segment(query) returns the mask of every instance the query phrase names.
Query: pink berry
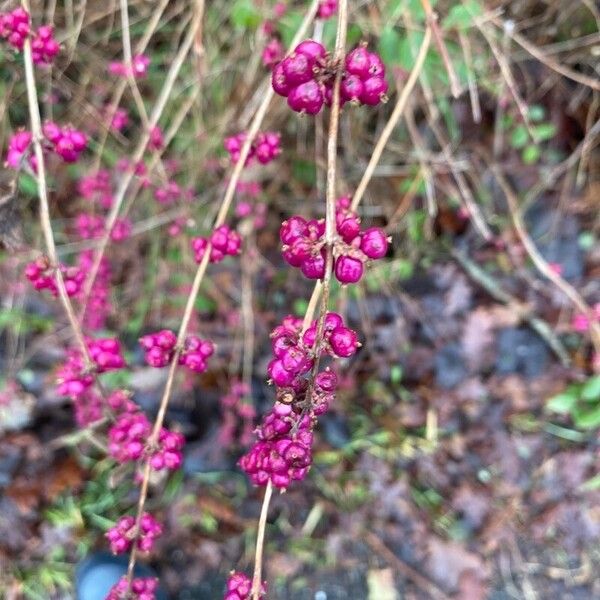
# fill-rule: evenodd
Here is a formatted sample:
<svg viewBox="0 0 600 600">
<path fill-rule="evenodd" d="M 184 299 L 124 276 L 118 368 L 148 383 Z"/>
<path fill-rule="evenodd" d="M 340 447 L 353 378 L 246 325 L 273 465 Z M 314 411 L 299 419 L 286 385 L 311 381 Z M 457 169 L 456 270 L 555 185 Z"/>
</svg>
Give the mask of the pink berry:
<svg viewBox="0 0 600 600">
<path fill-rule="evenodd" d="M 351 329 L 344 327 L 338 327 L 332 331 L 329 340 L 330 345 L 332 350 L 337 356 L 345 358 L 352 356 L 358 348 L 358 341 L 356 333 Z"/>
<path fill-rule="evenodd" d="M 320 43 L 310 39 L 302 41 L 295 49 L 294 52 L 302 54 L 306 56 L 311 64 L 313 65 L 322 60 L 325 59 L 327 53 L 325 47 Z"/>
<path fill-rule="evenodd" d="M 283 73 L 285 76 L 287 82 L 293 86 L 296 86 L 312 80 L 313 76 L 312 68 L 313 66 L 313 61 L 303 53 L 296 53 L 296 52 L 282 60 Z"/>
<path fill-rule="evenodd" d="M 364 88 L 359 100 L 364 104 L 374 106 L 380 102 L 385 95 L 388 89 L 388 84 L 386 79 L 380 76 L 374 76 L 364 81 Z"/>
<path fill-rule="evenodd" d="M 362 80 L 367 79 L 370 75 L 369 69 L 371 64 L 370 53 L 363 46 L 359 46 L 350 52 L 346 57 L 345 63 L 346 71 L 351 74 L 357 76 Z"/>
<path fill-rule="evenodd" d="M 280 96 L 287 97 L 292 89 L 293 89 L 291 83 L 287 79 L 283 68 L 282 61 L 273 68 L 271 80 L 274 91 Z"/>
<path fill-rule="evenodd" d="M 359 101 L 364 91 L 364 83 L 358 75 L 348 74 L 342 81 L 340 85 L 340 91 L 343 98 L 347 101 Z"/>
<path fill-rule="evenodd" d="M 292 89 L 288 96 L 288 104 L 295 112 L 304 112 L 313 115 L 318 113 L 322 108 L 324 101 L 324 96 L 320 85 L 315 80 L 310 80 Z"/>
<path fill-rule="evenodd" d="M 342 256 L 338 257 L 335 264 L 335 275 L 339 282 L 343 284 L 355 283 L 359 281 L 363 274 L 364 267 L 362 262 L 358 259 L 343 254 Z"/>
<path fill-rule="evenodd" d="M 378 259 L 382 258 L 387 254 L 388 246 L 388 241 L 384 231 L 379 228 L 369 228 L 362 233 L 360 248 L 369 259 Z"/>
</svg>

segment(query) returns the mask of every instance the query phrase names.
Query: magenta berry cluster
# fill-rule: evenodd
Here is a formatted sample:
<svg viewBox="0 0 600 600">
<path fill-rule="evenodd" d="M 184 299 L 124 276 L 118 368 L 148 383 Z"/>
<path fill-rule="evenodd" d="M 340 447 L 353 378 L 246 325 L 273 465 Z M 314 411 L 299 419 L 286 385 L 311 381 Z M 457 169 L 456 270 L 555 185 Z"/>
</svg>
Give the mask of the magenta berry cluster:
<svg viewBox="0 0 600 600">
<path fill-rule="evenodd" d="M 294 111 L 313 115 L 319 113 L 324 104 L 331 105 L 333 89 L 336 73 L 340 67 L 336 65 L 321 43 L 309 39 L 300 43 L 293 52 L 274 67 L 272 75 L 272 86 L 276 93 L 287 98 L 288 104 Z M 385 78 L 385 67 L 379 55 L 369 51 L 363 46 L 359 46 L 347 55 L 343 69 L 340 91 L 340 105 L 349 102 L 374 106 L 383 100 L 389 87 Z"/>
<path fill-rule="evenodd" d="M 54 37 L 53 28 L 51 25 L 41 25 L 32 35 L 29 13 L 21 7 L 19 7 L 8 13 L 0 13 L 0 37 L 6 40 L 16 51 L 22 51 L 27 37 L 31 38 L 32 61 L 37 65 L 46 65 L 51 64 L 53 60 L 60 50 L 60 46 Z"/>
<path fill-rule="evenodd" d="M 273 160 L 281 153 L 280 141 L 281 135 L 276 132 L 263 132 L 257 134 L 250 147 L 249 153 L 246 162 L 246 166 L 255 158 L 262 164 L 267 164 Z M 224 147 L 230 155 L 232 163 L 236 163 L 239 159 L 243 145 L 248 136 L 243 132 L 236 135 L 226 138 L 224 142 Z"/>
<path fill-rule="evenodd" d="M 60 49 L 58 42 L 54 39 L 53 32 L 53 27 L 49 25 L 40 26 L 31 40 L 32 58 L 34 63 L 40 65 L 47 65 L 51 64 L 55 56 L 59 53 Z"/>
<path fill-rule="evenodd" d="M 286 489 L 292 481 L 304 479 L 312 462 L 313 430 L 317 417 L 327 411 L 333 399 L 337 385 L 337 378 L 331 369 L 327 368 L 315 375 L 313 382 L 310 378 L 317 356 L 348 357 L 354 354 L 359 346 L 356 333 L 345 326 L 341 316 L 333 312 L 327 312 L 322 325 L 323 334 L 319 347 L 315 348 L 319 324 L 314 322 L 303 332 L 302 319 L 288 315 L 271 334 L 271 341 L 274 357 L 267 369 L 269 376 L 278 389 L 276 403 L 256 431 L 258 440 L 238 462 L 255 485 L 266 485 L 270 480 L 275 487 Z"/>
<path fill-rule="evenodd" d="M 61 127 L 52 121 L 47 121 L 43 126 L 43 133 L 45 138 L 43 148 L 44 152 L 52 151 L 58 155 L 66 162 L 71 163 L 76 162 L 87 146 L 87 137 L 83 132 L 70 126 Z M 14 169 L 19 169 L 24 158 L 28 159 L 29 164 L 33 170 L 37 171 L 37 163 L 36 158 L 31 149 L 32 135 L 30 131 L 20 130 L 12 135 L 9 142 L 6 165 Z"/>
<path fill-rule="evenodd" d="M 159 368 L 167 366 L 171 361 L 174 354 L 177 342 L 177 336 L 171 331 L 167 329 L 141 337 L 139 341 L 145 352 L 145 361 L 151 366 Z M 204 372 L 207 367 L 207 361 L 214 352 L 214 344 L 209 340 L 204 340 L 194 335 L 188 335 L 179 356 L 179 364 L 185 366 L 192 371 L 198 373 Z"/>
<path fill-rule="evenodd" d="M 122 413 L 111 427 L 108 434 L 108 445 L 109 455 L 120 463 L 135 462 L 147 455 L 150 459 L 150 466 L 157 471 L 164 469 L 175 470 L 179 468 L 183 461 L 183 448 L 185 444 L 185 438 L 181 433 L 162 428 L 159 433 L 157 444 L 155 448 L 147 448 L 147 441 L 152 431 L 152 426 L 145 414 L 137 409 Z"/>
<path fill-rule="evenodd" d="M 263 64 L 266 68 L 271 69 L 284 58 L 284 49 L 280 40 L 276 38 L 272 38 L 265 46 L 261 54 L 261 59 Z"/>
<path fill-rule="evenodd" d="M 123 516 L 118 521 L 106 534 L 110 544 L 111 550 L 114 554 L 121 554 L 130 550 L 135 536 L 135 529 L 136 519 L 132 516 Z M 137 538 L 137 546 L 140 551 L 145 552 L 151 551 L 157 538 L 162 534 L 162 525 L 150 514 L 146 512 L 141 515 L 139 530 L 139 534 Z"/>
<path fill-rule="evenodd" d="M 319 5 L 317 15 L 318 18 L 325 19 L 331 18 L 337 11 L 338 6 L 337 0 L 322 0 Z"/>
<path fill-rule="evenodd" d="M 342 197 L 336 202 L 336 236 L 333 242 L 334 272 L 336 279 L 343 284 L 355 283 L 361 279 L 364 271 L 364 265 L 367 261 L 383 258 L 388 251 L 388 240 L 383 229 L 374 227 L 361 231 L 361 224 L 357 214 L 350 209 L 350 198 Z M 300 269 L 308 279 L 320 279 L 324 277 L 326 266 L 325 220 L 307 220 L 296 214 L 282 223 L 280 230 L 283 256 L 287 263 Z"/>
<path fill-rule="evenodd" d="M 226 584 L 226 589 L 224 597 L 224 600 L 251 600 L 252 580 L 245 573 L 239 572 L 231 572 Z M 261 599 L 266 593 L 266 582 L 262 582 L 261 586 L 260 595 Z"/>
<path fill-rule="evenodd" d="M 52 267 L 47 257 L 43 256 L 27 264 L 25 271 L 25 276 L 32 284 L 36 290 L 49 290 L 54 297 L 58 296 L 58 286 L 56 280 L 55 271 Z M 85 272 L 79 267 L 59 265 L 67 294 L 70 297 L 78 295 L 82 289 L 83 284 L 85 280 Z"/>
<path fill-rule="evenodd" d="M 69 397 L 74 400 L 80 397 L 92 385 L 94 380 L 91 371 L 87 369 L 81 351 L 77 349 L 70 349 L 67 354 L 67 359 L 57 371 L 57 390 L 60 395 Z M 86 344 L 93 363 L 92 368 L 99 374 L 109 371 L 123 368 L 126 364 L 121 352 L 121 347 L 119 341 L 113 338 L 99 338 L 95 339 L 87 338 Z"/>
<path fill-rule="evenodd" d="M 126 63 L 118 61 L 114 61 L 110 63 L 108 69 L 111 74 L 119 77 L 126 78 L 131 74 L 136 79 L 144 78 L 147 74 L 148 69 L 151 61 L 149 57 L 142 54 L 137 54 L 132 59 L 131 71 Z"/>
<path fill-rule="evenodd" d="M 19 51 L 23 49 L 24 43 L 30 32 L 30 17 L 28 12 L 21 7 L 19 7 L 8 13 L 0 13 L 0 36 L 4 39 L 15 49 Z"/>
<path fill-rule="evenodd" d="M 87 138 L 85 133 L 70 126 L 66 126 L 62 127 L 51 121 L 47 121 L 43 126 L 43 133 L 50 145 L 50 148 L 66 162 L 71 163 L 77 161 L 80 154 L 84 151 L 87 146 Z"/>
<path fill-rule="evenodd" d="M 124 576 L 111 588 L 105 600 L 156 600 L 155 594 L 158 589 L 158 580 L 155 578 L 133 578 L 130 587 L 126 575 Z M 128 595 L 129 587 L 131 588 Z"/>
<path fill-rule="evenodd" d="M 16 170 L 20 168 L 22 162 L 25 154 L 30 146 L 32 139 L 32 135 L 30 131 L 21 130 L 14 133 L 9 140 L 6 162 L 6 166 Z M 28 158 L 30 166 L 34 171 L 37 169 L 35 157 L 32 153 Z"/>
<path fill-rule="evenodd" d="M 191 240 L 191 245 L 196 263 L 200 263 L 204 256 L 207 248 L 210 243 L 210 257 L 209 261 L 212 263 L 217 263 L 223 260 L 227 256 L 234 256 L 240 254 L 242 240 L 240 234 L 226 225 L 221 225 L 212 232 L 209 238 L 203 237 L 196 237 Z"/>
</svg>

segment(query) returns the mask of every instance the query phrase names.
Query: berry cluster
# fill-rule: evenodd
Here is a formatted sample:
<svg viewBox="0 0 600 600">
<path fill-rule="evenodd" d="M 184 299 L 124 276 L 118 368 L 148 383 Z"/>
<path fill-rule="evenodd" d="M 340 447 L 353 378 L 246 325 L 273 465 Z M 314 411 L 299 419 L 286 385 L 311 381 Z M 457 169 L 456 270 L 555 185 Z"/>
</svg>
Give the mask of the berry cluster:
<svg viewBox="0 0 600 600">
<path fill-rule="evenodd" d="M 319 5 L 317 17 L 323 19 L 327 19 L 331 17 L 336 13 L 337 9 L 337 0 L 322 0 Z"/>
<path fill-rule="evenodd" d="M 53 27 L 49 25 L 44 25 L 39 27 L 32 39 L 31 44 L 33 63 L 40 65 L 44 64 L 47 65 L 51 64 L 54 58 L 60 50 L 60 46 L 53 36 Z"/>
<path fill-rule="evenodd" d="M 156 596 L 155 593 L 158 589 L 158 580 L 155 578 L 134 578 L 131 582 L 131 588 L 128 595 L 129 586 L 127 577 L 123 576 L 118 583 L 113 586 L 105 600 L 123 600 L 127 597 L 127 600 L 155 600 Z"/>
<path fill-rule="evenodd" d="M 252 581 L 245 573 L 239 572 L 231 572 L 226 585 L 226 590 L 224 600 L 250 600 L 252 588 Z M 264 596 L 266 592 L 266 582 L 261 583 L 260 597 Z"/>
<path fill-rule="evenodd" d="M 78 161 L 79 156 L 87 146 L 87 138 L 84 133 L 70 126 L 61 127 L 57 124 L 51 121 L 47 121 L 43 126 L 43 132 L 50 145 L 50 148 L 66 162 L 70 163 Z"/>
<path fill-rule="evenodd" d="M 113 527 L 108 530 L 106 536 L 110 543 L 111 551 L 115 554 L 120 554 L 129 551 L 135 537 L 135 527 L 136 519 L 132 516 L 123 516 L 119 520 Z M 143 552 L 147 552 L 151 551 L 157 538 L 162 534 L 162 526 L 153 516 L 148 513 L 143 513 L 140 520 L 139 532 L 137 538 L 137 548 Z"/>
<path fill-rule="evenodd" d="M 163 149 L 165 144 L 164 136 L 161 128 L 157 125 L 150 128 L 149 135 L 148 148 L 157 151 Z"/>
<path fill-rule="evenodd" d="M 207 248 L 210 242 L 210 263 L 217 263 L 221 261 L 227 256 L 234 256 L 240 254 L 242 240 L 240 234 L 236 231 L 231 229 L 226 225 L 221 225 L 214 230 L 209 238 L 201 237 L 197 237 L 190 240 L 196 263 L 201 263 Z"/>
<path fill-rule="evenodd" d="M 240 459 L 240 466 L 247 474 L 255 485 L 266 485 L 269 479 L 274 486 L 285 490 L 293 480 L 300 480 L 305 477 L 312 462 L 313 428 L 317 417 L 327 411 L 334 398 L 337 381 L 335 374 L 328 368 L 316 374 L 313 382 L 303 376 L 312 371 L 317 356 L 349 357 L 357 351 L 359 345 L 356 333 L 344 325 L 342 317 L 338 313 L 328 312 L 324 317 L 322 338 L 319 348 L 315 347 L 319 324 L 314 322 L 303 332 L 301 319 L 289 315 L 272 333 L 271 340 L 274 357 L 267 369 L 270 378 L 278 388 L 277 401 L 271 411 L 266 415 L 257 431 L 258 440 L 246 455 Z"/>
<path fill-rule="evenodd" d="M 114 113 L 110 122 L 110 126 L 114 131 L 120 132 L 129 125 L 129 115 L 126 109 L 122 108 L 118 108 Z"/>
<path fill-rule="evenodd" d="M 274 67 L 272 75 L 272 86 L 276 93 L 287 98 L 288 105 L 296 112 L 315 114 L 319 113 L 324 104 L 330 105 L 336 73 L 340 67 L 336 65 L 322 44 L 312 40 L 305 40 L 296 47 L 293 52 Z M 381 59 L 377 54 L 367 51 L 364 46 L 359 46 L 347 55 L 344 65 L 340 87 L 340 106 L 348 101 L 369 105 L 376 105 L 385 98 L 388 86 L 385 76 L 385 68 Z"/>
<path fill-rule="evenodd" d="M 76 349 L 70 349 L 67 355 L 67 359 L 57 372 L 58 394 L 77 400 L 93 383 L 93 376 L 85 367 L 85 363 L 81 351 Z M 94 364 L 95 372 L 102 373 L 112 370 L 116 370 L 124 367 L 126 363 L 122 355 L 119 341 L 113 338 L 104 338 L 92 339 L 88 338 L 86 342 L 90 356 Z"/>
<path fill-rule="evenodd" d="M 246 161 L 246 165 L 250 163 L 254 157 L 262 164 L 267 164 L 273 160 L 281 153 L 280 141 L 281 135 L 276 132 L 266 132 L 262 133 L 258 133 L 250 147 L 249 153 Z M 239 159 L 242 147 L 247 137 L 245 133 L 240 133 L 236 135 L 226 138 L 224 142 L 225 149 L 229 152 L 232 163 L 236 163 Z"/>
<path fill-rule="evenodd" d="M 78 191 L 81 196 L 87 200 L 98 203 L 102 208 L 109 209 L 112 205 L 113 201 L 111 179 L 111 175 L 109 171 L 104 169 L 99 169 L 96 173 L 83 176 L 78 182 Z"/>
<path fill-rule="evenodd" d="M 43 256 L 27 264 L 25 271 L 25 276 L 32 284 L 36 290 L 49 290 L 54 297 L 58 296 L 58 288 L 54 271 L 47 257 Z M 84 271 L 77 267 L 62 265 L 59 267 L 61 272 L 67 294 L 71 297 L 78 295 L 82 288 L 86 275 Z"/>
<path fill-rule="evenodd" d="M 143 78 L 146 76 L 150 62 L 150 58 L 142 54 L 140 55 L 135 55 L 132 59 L 131 75 L 136 79 Z M 110 74 L 127 79 L 130 73 L 129 67 L 125 63 L 118 61 L 114 61 L 109 64 L 108 70 Z"/>
<path fill-rule="evenodd" d="M 17 51 L 22 51 L 24 46 L 25 41 L 31 34 L 30 16 L 28 12 L 21 7 L 19 7 L 8 13 L 0 13 L 0 37 L 6 39 L 9 44 Z M 32 60 L 34 64 L 41 65 L 51 64 L 54 58 L 60 50 L 60 47 L 53 35 L 53 27 L 50 25 L 42 25 L 34 33 L 31 39 Z"/>
<path fill-rule="evenodd" d="M 282 44 L 278 38 L 272 38 L 265 46 L 261 54 L 261 59 L 263 64 L 266 68 L 271 69 L 284 58 L 284 49 Z"/>
<path fill-rule="evenodd" d="M 20 52 L 23 48 L 25 40 L 30 35 L 30 15 L 21 7 L 19 7 L 8 13 L 0 13 L 0 37 L 6 40 L 14 48 Z"/>
<path fill-rule="evenodd" d="M 119 463 L 136 462 L 148 453 L 151 467 L 157 471 L 164 469 L 175 470 L 179 468 L 183 461 L 182 451 L 185 444 L 185 438 L 181 433 L 162 428 L 159 433 L 157 444 L 155 448 L 147 448 L 147 441 L 152 431 L 152 425 L 143 412 L 137 410 L 137 405 L 132 405 L 132 411 L 122 413 L 108 431 L 108 447 L 109 455 Z"/>
<path fill-rule="evenodd" d="M 383 230 L 375 227 L 361 231 L 358 215 L 350 209 L 350 198 L 342 197 L 336 202 L 336 236 L 333 242 L 334 266 L 334 274 L 341 284 L 357 283 L 363 275 L 365 262 L 382 258 L 387 254 L 388 240 Z M 282 223 L 280 234 L 284 259 L 292 266 L 299 267 L 304 275 L 310 279 L 320 279 L 325 275 L 326 261 L 325 234 L 325 222 L 321 220 L 305 220 L 302 216 L 295 215 Z"/>
<path fill-rule="evenodd" d="M 105 218 L 96 214 L 84 213 L 80 213 L 76 216 L 74 225 L 77 235 L 82 239 L 93 239 L 101 237 L 105 230 Z M 131 221 L 127 218 L 117 218 L 110 234 L 111 240 L 118 242 L 122 241 L 130 237 L 132 230 L 132 226 Z"/>
<path fill-rule="evenodd" d="M 6 166 L 16 170 L 20 168 L 24 156 L 30 145 L 32 140 L 32 136 L 31 132 L 22 130 L 17 132 L 12 135 L 9 141 L 7 156 L 6 161 Z M 36 172 L 37 168 L 35 157 L 32 153 L 28 158 L 29 163 L 32 169 Z"/>
<path fill-rule="evenodd" d="M 145 361 L 151 366 L 159 368 L 166 366 L 170 363 L 174 354 L 177 342 L 177 338 L 173 332 L 169 330 L 162 330 L 158 332 L 144 336 L 139 340 L 140 344 L 145 351 Z M 186 339 L 178 360 L 180 365 L 184 365 L 193 372 L 200 373 L 204 372 L 207 367 L 206 361 L 211 357 L 214 352 L 214 344 L 208 340 L 203 340 L 197 336 L 189 335 Z"/>
<path fill-rule="evenodd" d="M 182 195 L 182 190 L 178 183 L 174 181 L 168 181 L 163 185 L 157 187 L 154 191 L 154 197 L 161 205 L 169 205 L 180 199 Z"/>
</svg>

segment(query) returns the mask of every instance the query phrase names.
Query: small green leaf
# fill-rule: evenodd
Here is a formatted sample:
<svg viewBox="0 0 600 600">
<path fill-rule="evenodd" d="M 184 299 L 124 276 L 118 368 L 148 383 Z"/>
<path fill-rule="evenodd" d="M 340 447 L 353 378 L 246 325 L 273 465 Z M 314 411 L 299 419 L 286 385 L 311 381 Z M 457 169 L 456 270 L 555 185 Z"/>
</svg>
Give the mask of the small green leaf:
<svg viewBox="0 0 600 600">
<path fill-rule="evenodd" d="M 539 141 L 545 141 L 551 139 L 555 136 L 556 132 L 556 126 L 551 123 L 543 123 L 538 125 L 533 128 L 533 132 L 538 142 Z"/>
<path fill-rule="evenodd" d="M 581 398 L 588 402 L 594 402 L 600 400 L 600 375 L 596 375 L 589 378 L 585 383 L 582 388 L 581 393 Z"/>
<path fill-rule="evenodd" d="M 516 149 L 520 149 L 524 147 L 528 143 L 529 139 L 529 135 L 527 130 L 524 125 L 518 125 L 512 132 L 510 140 L 511 140 L 511 146 Z"/>
<path fill-rule="evenodd" d="M 548 399 L 546 406 L 548 410 L 561 414 L 567 414 L 571 412 L 577 401 L 577 396 L 567 391 Z"/>
<path fill-rule="evenodd" d="M 484 12 L 483 8 L 478 0 L 465 0 L 462 4 L 458 4 L 452 7 L 449 12 L 447 17 L 442 22 L 444 28 L 447 29 L 453 28 L 460 29 L 466 29 L 473 26 L 475 17 L 481 16 Z"/>
<path fill-rule="evenodd" d="M 391 26 L 385 26 L 382 32 L 379 41 L 379 52 L 383 61 L 389 65 L 397 65 L 400 61 L 400 52 L 401 38 L 399 32 Z"/>
<path fill-rule="evenodd" d="M 528 165 L 535 164 L 538 160 L 540 156 L 540 150 L 538 146 L 532 144 L 527 146 L 522 153 L 522 159 L 524 163 Z"/>
<path fill-rule="evenodd" d="M 598 474 L 585 482 L 578 488 L 582 491 L 594 491 L 600 489 L 600 474 Z"/>
<path fill-rule="evenodd" d="M 594 429 L 600 426 L 600 404 L 591 409 L 581 408 L 578 405 L 572 412 L 573 419 L 576 426 L 583 429 Z"/>
<path fill-rule="evenodd" d="M 253 2 L 250 0 L 237 0 L 233 6 L 231 14 L 231 20 L 235 27 L 241 29 L 254 29 L 260 24 L 261 20 L 260 14 L 256 9 Z"/>
<path fill-rule="evenodd" d="M 533 105 L 528 108 L 528 116 L 531 121 L 538 122 L 544 119 L 545 115 L 545 110 L 543 106 L 539 105 Z"/>
</svg>

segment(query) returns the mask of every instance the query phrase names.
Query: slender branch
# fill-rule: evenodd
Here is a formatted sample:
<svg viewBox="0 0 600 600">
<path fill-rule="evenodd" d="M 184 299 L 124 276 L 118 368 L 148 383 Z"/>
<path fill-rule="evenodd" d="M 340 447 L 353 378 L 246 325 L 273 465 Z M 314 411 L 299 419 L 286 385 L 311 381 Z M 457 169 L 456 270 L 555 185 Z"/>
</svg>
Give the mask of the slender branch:
<svg viewBox="0 0 600 600">
<path fill-rule="evenodd" d="M 428 24 L 432 32 L 436 46 L 442 58 L 449 80 L 451 92 L 454 98 L 458 98 L 461 93 L 460 83 L 455 71 L 442 35 L 438 22 L 438 14 L 433 10 L 429 0 L 421 0 L 421 4 L 425 12 Z"/>
<path fill-rule="evenodd" d="M 53 233 L 49 208 L 44 158 L 41 142 L 43 138 L 40 113 L 36 87 L 30 39 L 26 37 L 24 47 L 24 62 L 26 85 L 34 151 L 37 164 L 37 173 L 38 193 L 40 204 L 40 218 L 47 251 L 54 272 L 60 300 L 88 368 L 94 364 L 90 356 L 81 327 L 78 321 L 72 304 L 66 290 L 57 255 Z M 30 9 L 28 0 L 22 0 L 22 6 L 29 13 Z"/>
<path fill-rule="evenodd" d="M 255 567 L 252 584 L 252 600 L 259 600 L 262 584 L 262 565 L 264 542 L 266 523 L 270 501 L 271 500 L 273 487 L 270 478 L 265 489 L 258 526 L 255 554 Z"/>
<path fill-rule="evenodd" d="M 416 84 L 424 63 L 431 41 L 431 30 L 428 26 L 425 31 L 425 34 L 414 65 L 409 77 L 400 95 L 390 117 L 379 138 L 375 146 L 371 157 L 360 182 L 355 191 L 352 202 L 351 209 L 355 211 L 360 202 L 388 141 L 393 131 L 400 119 L 406 107 L 410 95 Z"/>
<path fill-rule="evenodd" d="M 569 79 L 598 91 L 600 91 L 600 79 L 594 79 L 583 74 L 577 72 L 561 64 L 549 57 L 539 48 L 530 42 L 523 36 L 515 31 L 513 27 L 507 27 L 506 23 L 497 18 L 491 18 L 492 23 L 503 30 L 512 39 L 528 53 L 550 69 Z"/>
</svg>

